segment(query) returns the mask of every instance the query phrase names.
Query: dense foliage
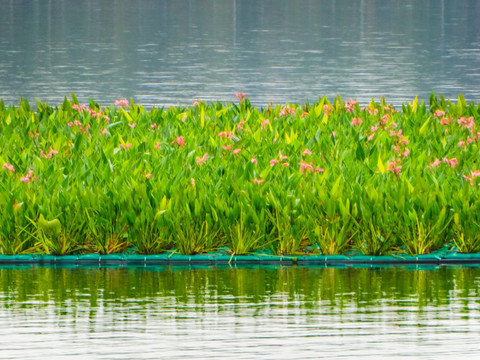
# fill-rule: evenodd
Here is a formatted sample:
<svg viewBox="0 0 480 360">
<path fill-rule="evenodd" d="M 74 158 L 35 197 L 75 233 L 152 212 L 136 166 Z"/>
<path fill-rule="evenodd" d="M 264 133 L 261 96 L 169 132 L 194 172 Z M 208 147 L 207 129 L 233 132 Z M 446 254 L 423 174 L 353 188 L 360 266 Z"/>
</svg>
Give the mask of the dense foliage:
<svg viewBox="0 0 480 360">
<path fill-rule="evenodd" d="M 182 255 L 200 253 L 226 246 L 236 255 L 267 248 L 277 254 L 313 253 L 338 254 L 353 250 L 372 255 L 400 252 L 423 255 L 450 243 L 462 252 L 480 252 L 479 171 L 477 167 L 480 131 L 477 123 L 480 107 L 466 103 L 461 95 L 456 103 L 431 95 L 429 107 L 415 100 L 398 111 L 384 101 L 372 102 L 362 109 L 354 99 L 344 103 L 339 96 L 332 102 L 325 98 L 314 104 L 255 107 L 240 93 L 238 102 L 228 104 L 195 102 L 191 107 L 155 108 L 148 110 L 124 99 L 104 109 L 91 100 L 89 105 L 79 105 L 75 96 L 55 108 L 39 101 L 35 112 L 24 99 L 16 106 L 6 106 L 0 101 L 0 162 L 0 254 L 35 252 L 58 254 L 81 253 L 114 253 L 132 249 L 143 254 L 160 253 L 173 248 Z"/>
</svg>

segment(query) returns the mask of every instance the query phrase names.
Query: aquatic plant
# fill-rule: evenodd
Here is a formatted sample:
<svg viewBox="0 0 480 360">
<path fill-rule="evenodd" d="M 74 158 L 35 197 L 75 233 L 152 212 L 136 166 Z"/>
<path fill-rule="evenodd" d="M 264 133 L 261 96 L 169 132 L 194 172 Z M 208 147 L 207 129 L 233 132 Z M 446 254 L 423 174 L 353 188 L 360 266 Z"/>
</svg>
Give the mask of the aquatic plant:
<svg viewBox="0 0 480 360">
<path fill-rule="evenodd" d="M 480 175 L 476 161 L 479 151 L 480 130 L 477 124 L 480 106 L 466 103 L 462 95 L 454 102 L 432 94 L 428 105 L 416 98 L 398 111 L 382 99 L 361 106 L 356 100 L 343 101 L 339 95 L 331 101 L 325 97 L 312 104 L 283 104 L 254 107 L 244 93 L 237 93 L 237 101 L 225 104 L 197 101 L 191 106 L 146 109 L 125 99 L 103 108 L 92 100 L 81 105 L 74 95 L 55 107 L 38 101 L 34 109 L 23 98 L 17 106 L 0 103 L 0 251 L 3 255 L 35 252 L 60 255 L 75 252 L 108 254 L 130 250 L 147 255 L 173 249 L 182 254 L 204 253 L 225 246 L 237 255 L 264 249 L 279 254 L 314 252 L 338 254 L 354 250 L 373 256 L 401 251 L 412 255 L 428 253 L 448 244 L 454 245 L 462 252 L 480 251 L 478 199 Z"/>
</svg>

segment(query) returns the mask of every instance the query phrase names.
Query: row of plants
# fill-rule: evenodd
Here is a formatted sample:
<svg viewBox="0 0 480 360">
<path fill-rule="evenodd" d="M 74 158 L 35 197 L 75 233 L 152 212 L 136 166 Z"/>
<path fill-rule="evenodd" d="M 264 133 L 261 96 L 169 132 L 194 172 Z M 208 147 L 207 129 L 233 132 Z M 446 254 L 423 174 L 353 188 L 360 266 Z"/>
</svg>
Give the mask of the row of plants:
<svg viewBox="0 0 480 360">
<path fill-rule="evenodd" d="M 143 254 L 157 254 L 173 249 L 180 254 L 198 254 L 226 247 L 234 254 L 244 254 L 263 249 L 279 254 L 317 253 L 324 254 L 341 254 L 355 251 L 370 255 L 379 255 L 392 253 L 427 254 L 448 244 L 466 253 L 480 251 L 479 171 L 477 165 L 480 130 L 475 122 L 479 119 L 480 105 L 466 103 L 462 95 L 454 103 L 432 94 L 428 105 L 416 99 L 397 110 L 382 99 L 362 107 L 354 100 L 320 98 L 316 103 L 276 105 L 254 108 L 244 94 L 237 94 L 238 101 L 225 104 L 196 101 L 190 106 L 146 109 L 130 100 L 120 100 L 105 109 L 90 99 L 89 105 L 81 105 L 74 95 L 55 107 L 37 101 L 35 110 L 23 98 L 17 106 L 0 104 L 0 227 L 0 250 L 1 254 L 42 253 L 48 254 L 137 252 Z"/>
</svg>

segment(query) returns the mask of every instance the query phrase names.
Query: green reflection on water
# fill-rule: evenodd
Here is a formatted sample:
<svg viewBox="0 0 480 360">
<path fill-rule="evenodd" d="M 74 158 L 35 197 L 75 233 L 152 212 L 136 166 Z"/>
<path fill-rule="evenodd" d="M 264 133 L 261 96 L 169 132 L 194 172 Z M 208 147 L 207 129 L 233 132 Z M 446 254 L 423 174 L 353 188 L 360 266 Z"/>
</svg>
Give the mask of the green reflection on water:
<svg viewBox="0 0 480 360">
<path fill-rule="evenodd" d="M 415 306 L 420 312 L 424 306 L 447 305 L 454 300 L 461 303 L 467 312 L 469 301 L 479 302 L 479 287 L 480 267 L 444 267 L 419 269 L 404 267 L 376 268 L 324 268 L 292 267 L 225 268 L 211 267 L 188 268 L 182 267 L 60 268 L 31 266 L 22 268 L 18 267 L 0 268 L 0 283 L 1 307 L 31 306 L 33 300 L 36 306 L 53 302 L 59 307 L 68 302 L 69 306 L 73 303 L 86 302 L 93 308 L 99 307 L 99 301 L 105 306 L 126 301 L 150 302 L 154 299 L 165 303 L 198 305 L 198 310 L 202 311 L 202 305 L 213 301 L 217 304 L 238 304 L 245 302 L 252 304 L 266 303 L 276 296 L 287 302 L 295 302 L 296 307 L 310 308 L 325 305 L 342 309 L 353 304 L 360 308 L 372 307 L 390 299 L 395 301 L 404 300 L 408 306 Z"/>
</svg>

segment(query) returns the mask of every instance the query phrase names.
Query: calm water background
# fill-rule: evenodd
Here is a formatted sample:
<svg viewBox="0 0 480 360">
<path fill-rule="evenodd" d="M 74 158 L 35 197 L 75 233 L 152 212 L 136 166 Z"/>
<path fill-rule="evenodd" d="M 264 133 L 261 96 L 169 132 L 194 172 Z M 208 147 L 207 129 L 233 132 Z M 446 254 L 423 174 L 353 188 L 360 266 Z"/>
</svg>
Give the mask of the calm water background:
<svg viewBox="0 0 480 360">
<path fill-rule="evenodd" d="M 427 100 L 431 91 L 452 99 L 463 93 L 467 101 L 480 102 L 480 1 L 474 0 L 202 0 L 0 0 L 0 97 L 8 103 L 18 103 L 20 96 L 32 101 L 36 98 L 56 104 L 74 92 L 82 103 L 91 98 L 102 104 L 110 105 L 115 99 L 129 97 L 146 106 L 154 105 L 189 104 L 195 99 L 232 101 L 234 91 L 245 91 L 254 104 L 314 101 L 323 95 L 359 98 L 361 103 L 382 96 L 395 105 L 412 100 L 416 95 Z"/>
<path fill-rule="evenodd" d="M 477 359 L 480 354 L 480 268 L 476 267 L 305 268 L 295 267 L 229 268 L 174 268 L 170 267 L 124 268 L 54 268 L 53 267 L 0 267 L 0 358 L 5 359 L 87 359 L 183 359 L 187 358 L 246 359 L 386 359 Z"/>
</svg>

